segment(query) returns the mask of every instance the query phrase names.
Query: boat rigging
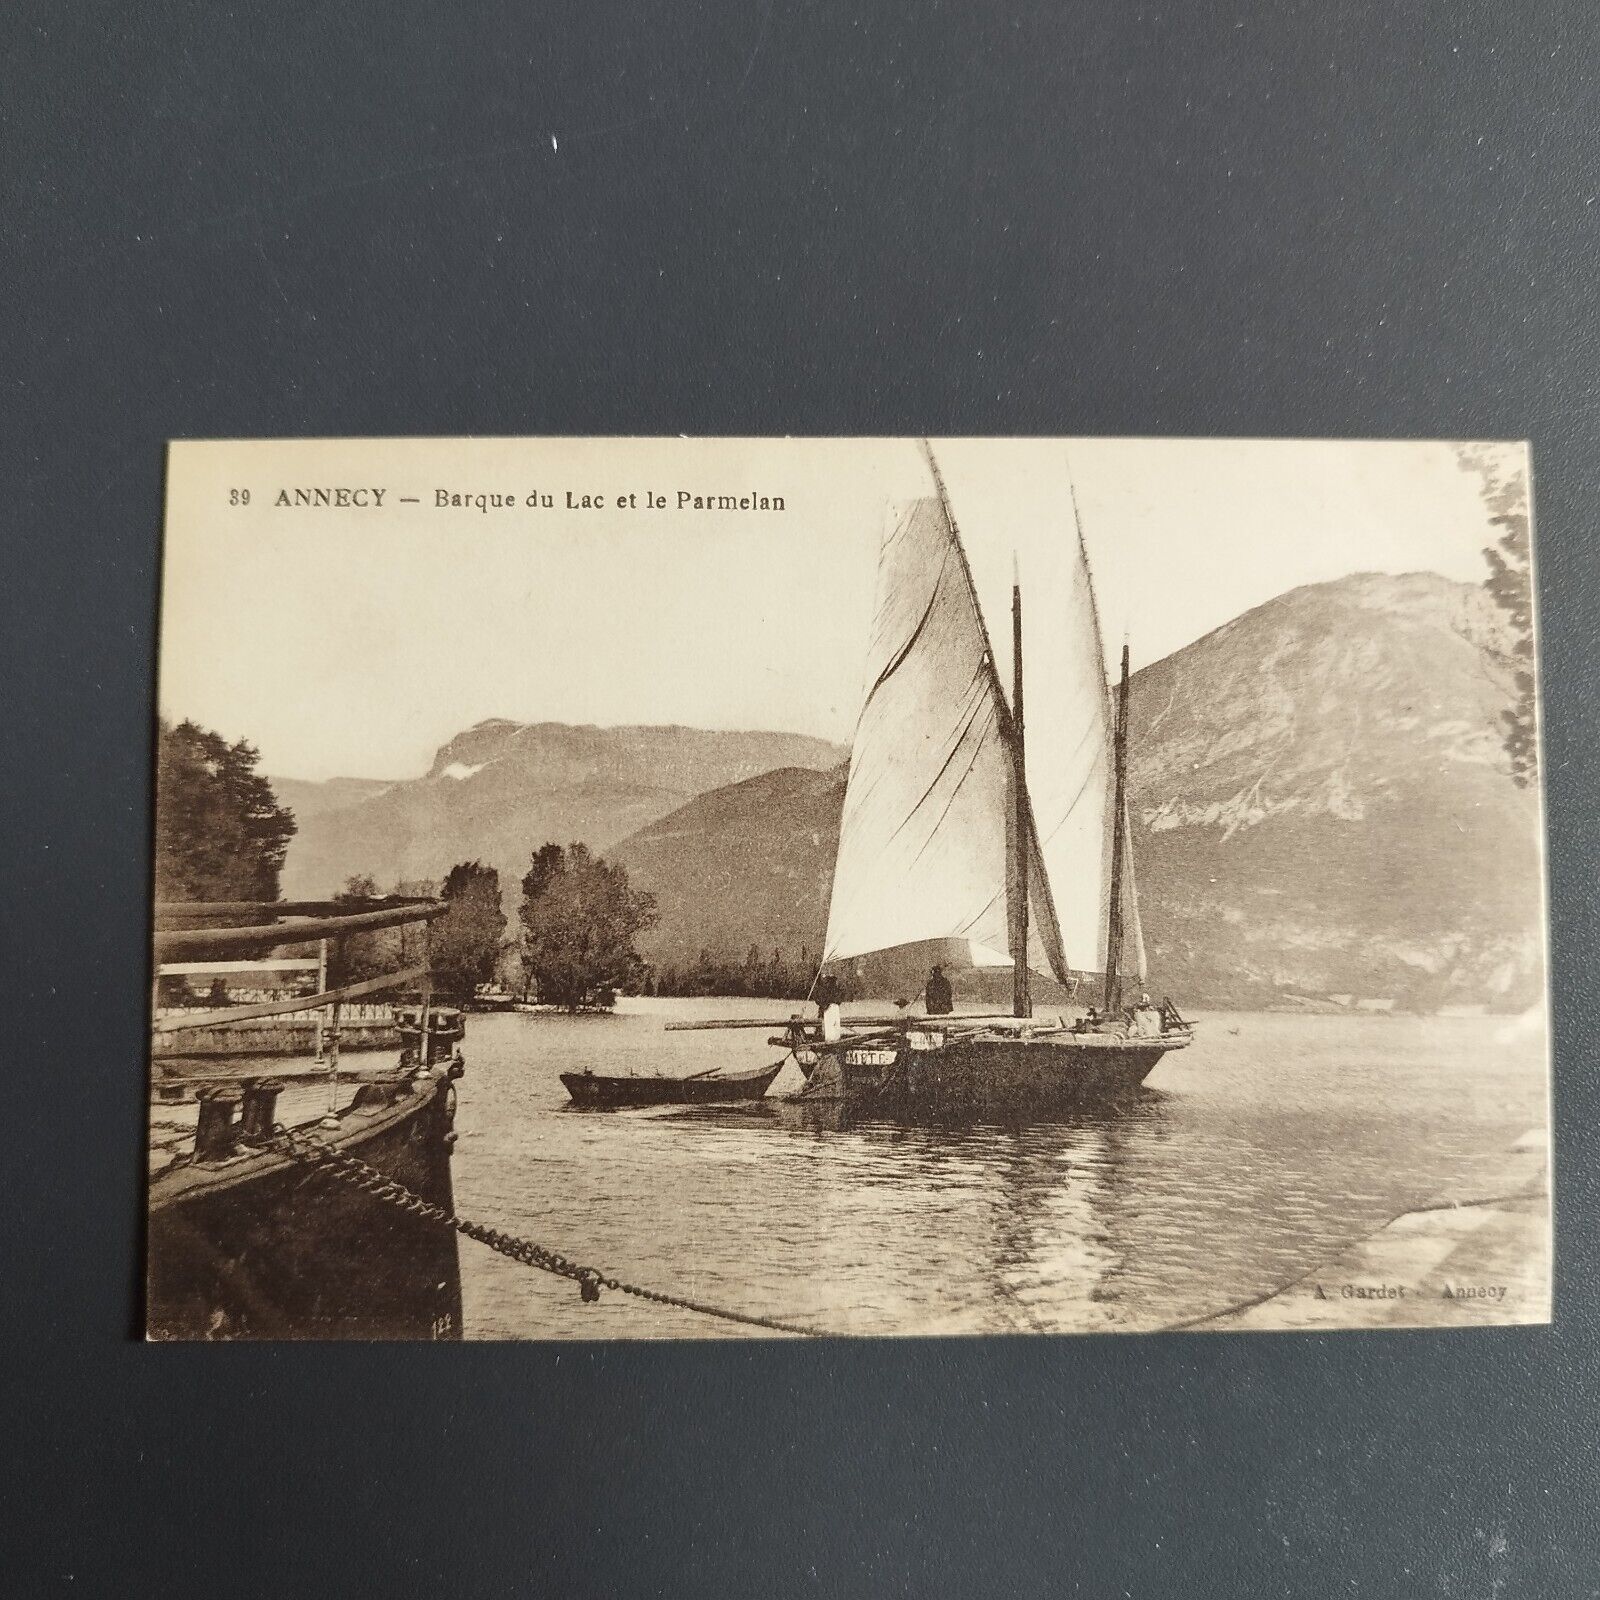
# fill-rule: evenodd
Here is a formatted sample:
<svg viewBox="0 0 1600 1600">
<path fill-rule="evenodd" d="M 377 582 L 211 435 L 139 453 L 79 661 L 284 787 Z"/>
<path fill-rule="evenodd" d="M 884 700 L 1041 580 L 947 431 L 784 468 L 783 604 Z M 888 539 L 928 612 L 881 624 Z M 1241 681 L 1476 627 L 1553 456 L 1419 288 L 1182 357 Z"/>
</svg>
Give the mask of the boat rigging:
<svg viewBox="0 0 1600 1600">
<path fill-rule="evenodd" d="M 974 967 L 1011 966 L 1013 1017 L 926 1017 L 904 1012 L 891 1024 L 850 1022 L 834 1040 L 819 1025 L 792 1020 L 783 1036 L 809 1078 L 803 1095 L 887 1105 L 1040 1109 L 1136 1087 L 1164 1054 L 1189 1045 L 1193 1033 L 1172 1004 L 1122 1006 L 1122 973 L 1146 974 L 1127 815 L 1128 650 L 1115 698 L 1108 691 L 1097 609 L 1082 536 L 1063 540 L 1055 527 L 1007 526 L 1003 508 L 985 521 L 979 537 L 1011 546 L 1011 693 L 1004 693 L 981 598 L 945 478 L 929 441 L 921 444 L 935 493 L 888 508 L 862 706 L 853 739 L 822 967 L 934 940 L 964 942 Z M 1074 992 L 1084 972 L 1104 974 L 1103 1009 L 1076 1020 L 1034 1017 L 1032 977 L 1040 973 Z M 1025 671 L 1022 572 L 1045 603 L 1029 630 L 1030 657 Z"/>
</svg>

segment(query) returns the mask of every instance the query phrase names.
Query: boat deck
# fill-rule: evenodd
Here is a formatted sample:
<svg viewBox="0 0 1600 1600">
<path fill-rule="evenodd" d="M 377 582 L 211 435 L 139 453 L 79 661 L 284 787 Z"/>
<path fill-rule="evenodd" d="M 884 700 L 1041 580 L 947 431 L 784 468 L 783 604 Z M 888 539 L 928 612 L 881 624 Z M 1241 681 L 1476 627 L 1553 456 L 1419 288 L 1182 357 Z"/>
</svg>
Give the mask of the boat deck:
<svg viewBox="0 0 1600 1600">
<path fill-rule="evenodd" d="M 149 1174 L 152 1180 L 181 1161 L 192 1156 L 199 1117 L 199 1101 L 192 1097 L 173 1102 L 157 1099 L 152 1103 L 149 1127 Z M 359 1083 L 341 1076 L 337 1097 L 331 1097 L 328 1081 L 305 1081 L 303 1072 L 283 1089 L 278 1099 L 278 1120 L 291 1129 L 312 1129 L 331 1112 L 343 1123 L 356 1110 Z M 216 1081 L 238 1081 L 236 1072 L 225 1079 L 219 1074 Z M 279 1075 L 263 1072 L 261 1078 Z"/>
</svg>

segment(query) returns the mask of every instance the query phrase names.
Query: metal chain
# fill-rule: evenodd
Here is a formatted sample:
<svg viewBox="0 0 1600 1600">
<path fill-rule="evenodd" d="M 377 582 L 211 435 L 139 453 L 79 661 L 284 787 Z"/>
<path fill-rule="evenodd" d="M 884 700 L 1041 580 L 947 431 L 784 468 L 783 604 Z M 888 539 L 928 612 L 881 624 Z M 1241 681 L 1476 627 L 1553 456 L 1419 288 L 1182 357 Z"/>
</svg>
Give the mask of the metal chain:
<svg viewBox="0 0 1600 1600">
<path fill-rule="evenodd" d="M 823 1337 L 821 1330 L 777 1319 L 732 1310 L 629 1283 L 577 1263 L 534 1242 L 462 1218 L 421 1197 L 371 1165 L 313 1135 L 275 1123 L 274 1131 L 284 1151 L 297 1161 L 323 1171 L 402 1211 L 445 1225 L 511 1259 L 578 1283 L 583 1302 L 598 1302 L 602 1288 L 719 1319 L 807 1337 Z"/>
</svg>

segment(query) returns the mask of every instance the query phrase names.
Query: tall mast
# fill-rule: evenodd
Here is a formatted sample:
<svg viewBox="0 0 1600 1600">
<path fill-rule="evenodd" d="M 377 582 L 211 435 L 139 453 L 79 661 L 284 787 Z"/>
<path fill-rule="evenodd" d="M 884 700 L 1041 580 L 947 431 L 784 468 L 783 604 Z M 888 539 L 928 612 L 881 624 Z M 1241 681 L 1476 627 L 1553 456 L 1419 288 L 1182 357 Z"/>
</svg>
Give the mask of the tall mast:
<svg viewBox="0 0 1600 1600">
<path fill-rule="evenodd" d="M 981 668 L 988 680 L 1002 737 L 1014 760 L 1016 799 L 1011 831 L 1019 838 L 1011 862 L 1022 862 L 1020 873 L 1008 863 L 1006 892 L 1020 902 L 1022 938 L 1012 943 L 1024 970 L 1014 989 L 1021 995 L 1022 1015 L 1031 1015 L 1026 963 L 1030 910 L 1035 893 L 1038 899 L 1040 937 L 1059 976 L 1065 974 L 1066 964 L 1060 948 L 1060 935 L 1052 885 L 1041 866 L 1037 885 L 1030 885 L 1030 862 L 1042 861 L 1037 825 L 1025 779 L 1020 733 L 1021 711 L 1021 672 L 1019 583 L 1014 582 L 1015 706 L 1009 706 L 995 662 L 991 636 L 943 475 L 928 438 L 920 441 L 951 538 L 959 568 L 984 644 Z M 1015 903 L 1008 908 L 1008 933 L 1017 928 Z"/>
<path fill-rule="evenodd" d="M 1022 605 L 1019 574 L 1014 566 L 1012 601 L 1013 647 L 1012 749 L 1014 769 L 1015 812 L 1013 821 L 1014 885 L 1012 943 L 1014 962 L 1013 1014 L 1020 1019 L 1032 1016 L 1028 961 L 1029 915 L 1029 862 L 1031 834 L 1031 814 L 1026 783 L 1023 683 Z"/>
<path fill-rule="evenodd" d="M 1129 646 L 1123 643 L 1114 744 L 1114 807 L 1107 946 L 1103 1009 L 1109 1014 L 1121 1008 L 1120 960 L 1123 937 L 1123 871 L 1125 847 L 1125 803 L 1129 686 Z"/>
</svg>

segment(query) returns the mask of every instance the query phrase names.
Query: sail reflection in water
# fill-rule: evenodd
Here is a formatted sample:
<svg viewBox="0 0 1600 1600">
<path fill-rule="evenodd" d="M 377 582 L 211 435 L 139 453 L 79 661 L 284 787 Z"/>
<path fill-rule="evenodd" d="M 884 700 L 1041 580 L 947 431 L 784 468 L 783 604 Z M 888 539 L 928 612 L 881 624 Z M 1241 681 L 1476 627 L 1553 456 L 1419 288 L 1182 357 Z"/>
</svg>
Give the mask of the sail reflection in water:
<svg viewBox="0 0 1600 1600">
<path fill-rule="evenodd" d="M 868 1226 L 899 1250 L 928 1250 L 910 1236 L 927 1227 L 937 1234 L 938 1269 L 950 1285 L 949 1304 L 931 1315 L 916 1294 L 882 1294 L 867 1306 L 882 1322 L 856 1331 L 942 1333 L 1059 1331 L 1065 1323 L 1082 1332 L 1119 1325 L 1115 1289 L 1133 1241 L 1115 1224 L 1128 1209 L 1117 1194 L 1127 1177 L 1127 1146 L 1160 1140 L 1167 1097 L 1148 1089 L 1112 1109 L 1085 1109 L 1081 1114 L 1009 1124 L 974 1124 L 970 1118 L 908 1124 L 865 1119 L 844 1108 L 795 1101 L 778 1109 L 783 1126 L 850 1134 L 860 1143 L 860 1159 L 886 1178 Z M 856 1199 L 822 1191 L 817 1223 L 838 1242 L 862 1223 Z M 826 1252 L 831 1270 L 845 1277 L 857 1271 L 861 1250 L 838 1243 Z M 909 1195 L 938 1197 L 928 1210 L 905 1207 Z"/>
</svg>

